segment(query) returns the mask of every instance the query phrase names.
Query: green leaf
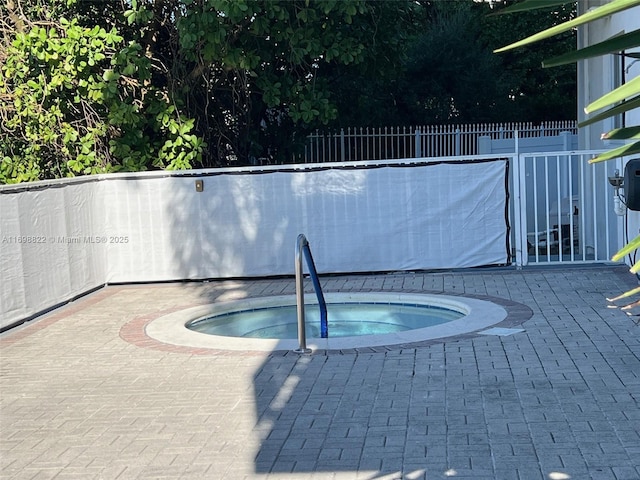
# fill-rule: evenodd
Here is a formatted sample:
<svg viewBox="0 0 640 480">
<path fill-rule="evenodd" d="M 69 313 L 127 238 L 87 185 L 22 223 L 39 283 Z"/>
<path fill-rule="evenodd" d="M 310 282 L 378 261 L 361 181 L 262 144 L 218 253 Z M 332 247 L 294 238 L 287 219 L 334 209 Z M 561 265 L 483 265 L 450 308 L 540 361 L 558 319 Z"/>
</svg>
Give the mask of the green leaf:
<svg viewBox="0 0 640 480">
<path fill-rule="evenodd" d="M 623 102 L 618 105 L 600 113 L 584 121 L 579 123 L 578 126 L 580 128 L 587 126 L 600 121 L 607 118 L 624 113 L 630 110 L 640 107 L 640 96 L 631 99 Z"/>
<path fill-rule="evenodd" d="M 637 287 L 613 298 L 607 298 L 608 301 L 611 302 L 617 301 L 634 295 L 638 293 L 640 293 L 640 287 Z"/>
<path fill-rule="evenodd" d="M 640 235 L 636 237 L 626 245 L 622 248 L 612 257 L 611 261 L 619 261 L 623 259 L 627 254 L 631 253 L 640 247 Z"/>
<path fill-rule="evenodd" d="M 633 127 L 621 128 L 615 129 L 603 134 L 601 138 L 604 140 L 614 140 L 623 139 L 623 140 L 630 139 L 640 139 L 640 126 L 631 126 Z"/>
<path fill-rule="evenodd" d="M 102 76 L 103 80 L 107 82 L 114 80 L 117 80 L 120 76 L 119 74 L 110 69 L 106 69 L 108 70 L 105 70 Z"/>
<path fill-rule="evenodd" d="M 135 21 L 136 16 L 136 12 L 132 10 L 127 10 L 124 12 L 124 16 L 127 20 L 127 23 L 130 25 L 134 23 Z"/>
<path fill-rule="evenodd" d="M 628 144 L 608 151 L 593 158 L 588 161 L 592 164 L 608 160 L 619 157 L 631 155 L 635 154 L 640 153 L 640 142 L 636 142 L 634 143 Z"/>
<path fill-rule="evenodd" d="M 607 40 L 576 51 L 571 52 L 543 61 L 543 67 L 547 68 L 572 63 L 596 56 L 604 55 L 623 51 L 640 45 L 640 29 Z"/>
<path fill-rule="evenodd" d="M 609 106 L 613 104 L 627 99 L 640 93 L 640 76 L 638 76 L 624 84 L 599 98 L 590 104 L 584 109 L 586 113 L 591 113 L 595 111 Z"/>
<path fill-rule="evenodd" d="M 588 12 L 572 20 L 550 28 L 519 41 L 493 51 L 498 53 L 524 46 L 556 35 L 570 30 L 576 27 L 595 20 L 606 17 L 615 13 L 629 9 L 634 7 L 640 5 L 640 0 L 614 0 L 609 3 Z"/>
</svg>

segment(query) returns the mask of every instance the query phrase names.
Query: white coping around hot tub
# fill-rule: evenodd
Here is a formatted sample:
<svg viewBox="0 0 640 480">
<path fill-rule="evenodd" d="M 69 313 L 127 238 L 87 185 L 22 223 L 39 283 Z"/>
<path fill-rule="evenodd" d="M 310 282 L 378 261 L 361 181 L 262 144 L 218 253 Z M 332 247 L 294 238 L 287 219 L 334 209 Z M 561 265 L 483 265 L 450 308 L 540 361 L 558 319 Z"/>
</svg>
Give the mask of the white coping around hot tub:
<svg viewBox="0 0 640 480">
<path fill-rule="evenodd" d="M 402 344 L 442 338 L 480 330 L 500 322 L 506 318 L 507 312 L 503 307 L 488 301 L 455 296 L 424 294 L 410 294 L 395 292 L 367 292 L 335 293 L 325 293 L 326 303 L 363 303 L 367 302 L 388 303 L 423 304 L 446 308 L 465 314 L 462 318 L 434 326 L 388 334 L 368 335 L 331 338 L 330 333 L 328 339 L 307 338 L 307 348 L 336 350 Z M 188 322 L 201 318 L 230 312 L 296 304 L 295 295 L 256 298 L 230 302 L 222 302 L 189 308 L 160 317 L 147 324 L 146 333 L 149 337 L 165 343 L 190 347 L 242 351 L 260 351 L 293 350 L 299 347 L 298 339 L 262 339 L 231 337 L 211 335 L 190 330 L 185 326 Z M 314 297 L 314 301 L 305 301 L 307 305 L 317 304 Z"/>
</svg>

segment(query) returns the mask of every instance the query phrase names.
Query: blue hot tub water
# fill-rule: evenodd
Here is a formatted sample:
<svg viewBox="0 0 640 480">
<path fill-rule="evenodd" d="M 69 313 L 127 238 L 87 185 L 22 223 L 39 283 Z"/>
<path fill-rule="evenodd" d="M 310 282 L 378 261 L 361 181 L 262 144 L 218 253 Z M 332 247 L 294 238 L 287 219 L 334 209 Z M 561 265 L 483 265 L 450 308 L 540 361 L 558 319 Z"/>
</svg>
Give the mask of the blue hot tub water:
<svg viewBox="0 0 640 480">
<path fill-rule="evenodd" d="M 367 302 L 363 303 L 328 303 L 329 337 L 340 337 L 387 334 L 429 327 L 461 318 L 466 315 L 451 309 L 429 305 Z M 271 339 L 297 339 L 297 311 L 295 305 L 283 305 L 247 310 L 235 311 L 199 319 L 189 322 L 187 328 L 201 333 L 220 336 Z M 306 325 L 306 335 L 310 338 L 320 338 L 320 313 L 317 305 L 307 305 L 305 309 Z"/>
</svg>

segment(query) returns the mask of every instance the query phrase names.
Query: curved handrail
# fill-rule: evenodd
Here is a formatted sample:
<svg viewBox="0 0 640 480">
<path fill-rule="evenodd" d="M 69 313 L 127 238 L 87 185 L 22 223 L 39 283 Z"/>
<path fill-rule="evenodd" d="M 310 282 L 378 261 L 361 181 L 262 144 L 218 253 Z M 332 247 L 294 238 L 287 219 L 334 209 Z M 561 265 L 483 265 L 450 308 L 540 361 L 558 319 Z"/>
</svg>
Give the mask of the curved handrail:
<svg viewBox="0 0 640 480">
<path fill-rule="evenodd" d="M 304 255 L 314 287 L 320 310 L 321 334 L 321 338 L 328 338 L 328 328 L 327 309 L 326 304 L 309 244 L 304 234 L 299 234 L 297 238 L 295 260 L 296 296 L 299 349 L 295 351 L 302 353 L 307 353 L 310 351 L 306 346 L 306 338 L 304 304 L 304 288 L 303 275 L 302 256 Z"/>
</svg>

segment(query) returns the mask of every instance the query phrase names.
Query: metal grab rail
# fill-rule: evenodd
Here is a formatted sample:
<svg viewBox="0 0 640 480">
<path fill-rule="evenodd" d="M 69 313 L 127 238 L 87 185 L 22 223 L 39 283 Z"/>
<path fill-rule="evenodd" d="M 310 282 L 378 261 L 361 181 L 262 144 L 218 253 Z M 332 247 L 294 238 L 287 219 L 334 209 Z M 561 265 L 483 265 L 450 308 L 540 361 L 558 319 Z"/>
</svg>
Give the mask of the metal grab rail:
<svg viewBox="0 0 640 480">
<path fill-rule="evenodd" d="M 321 334 L 321 338 L 328 338 L 328 330 L 327 309 L 326 304 L 311 252 L 308 242 L 304 234 L 299 234 L 297 238 L 295 258 L 296 295 L 299 349 L 295 350 L 298 353 L 310 353 L 311 350 L 306 347 L 306 331 L 304 305 L 304 290 L 302 256 L 304 254 L 312 281 L 320 309 Z"/>
</svg>

